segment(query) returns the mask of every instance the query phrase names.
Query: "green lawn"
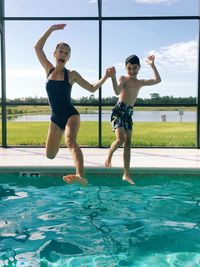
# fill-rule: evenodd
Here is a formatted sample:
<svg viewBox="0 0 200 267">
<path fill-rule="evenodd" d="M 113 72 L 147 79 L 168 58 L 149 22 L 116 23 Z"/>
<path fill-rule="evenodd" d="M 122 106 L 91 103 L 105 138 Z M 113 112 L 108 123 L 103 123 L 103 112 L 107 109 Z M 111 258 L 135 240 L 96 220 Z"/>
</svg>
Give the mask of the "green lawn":
<svg viewBox="0 0 200 267">
<path fill-rule="evenodd" d="M 194 123 L 190 123 L 148 122 L 139 122 L 134 124 L 134 126 L 132 142 L 133 146 L 172 146 L 195 147 L 196 143 L 196 131 Z M 48 129 L 48 122 L 8 122 L 7 125 L 8 132 L 7 133 L 7 145 L 44 145 Z M 79 132 L 78 141 L 79 144 L 85 146 L 98 146 L 98 122 L 81 122 L 81 127 Z M 102 140 L 103 146 L 110 146 L 115 137 L 114 133 L 112 131 L 110 122 L 103 122 L 102 127 Z M 0 133 L 1 136 L 1 130 Z"/>
</svg>

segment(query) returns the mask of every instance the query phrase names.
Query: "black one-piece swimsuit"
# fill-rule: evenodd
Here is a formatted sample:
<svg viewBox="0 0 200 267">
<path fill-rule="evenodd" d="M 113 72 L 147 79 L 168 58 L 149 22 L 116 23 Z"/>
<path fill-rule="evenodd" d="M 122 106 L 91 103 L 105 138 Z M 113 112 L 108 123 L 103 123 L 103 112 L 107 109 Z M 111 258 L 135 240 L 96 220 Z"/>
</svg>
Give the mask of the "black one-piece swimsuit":
<svg viewBox="0 0 200 267">
<path fill-rule="evenodd" d="M 64 80 L 52 80 L 48 79 L 46 85 L 46 89 L 51 109 L 51 121 L 55 123 L 59 128 L 64 129 L 66 125 L 69 118 L 70 117 L 75 114 L 80 115 L 76 108 L 72 105 L 71 100 L 71 85 L 69 82 L 68 73 L 67 69 L 64 69 Z M 54 68 L 49 71 L 47 78 L 53 72 Z"/>
</svg>

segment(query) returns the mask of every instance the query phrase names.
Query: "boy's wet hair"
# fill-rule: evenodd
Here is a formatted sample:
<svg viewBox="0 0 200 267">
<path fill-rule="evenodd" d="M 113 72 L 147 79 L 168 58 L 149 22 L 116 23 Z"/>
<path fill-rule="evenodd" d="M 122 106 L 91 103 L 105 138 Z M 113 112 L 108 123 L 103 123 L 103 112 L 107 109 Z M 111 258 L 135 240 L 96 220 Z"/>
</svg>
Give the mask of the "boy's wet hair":
<svg viewBox="0 0 200 267">
<path fill-rule="evenodd" d="M 63 45 L 67 47 L 67 49 L 68 47 L 71 53 L 71 46 L 70 48 L 69 44 L 62 42 L 60 44 L 59 42 L 56 46 L 56 50 L 55 48 L 56 51 L 59 47 L 59 46 Z"/>
<path fill-rule="evenodd" d="M 136 64 L 140 66 L 140 62 L 139 58 L 135 55 L 132 55 L 128 57 L 127 58 L 125 61 L 125 65 L 128 65 L 126 64 L 130 63 L 133 64 L 131 65 Z"/>
</svg>

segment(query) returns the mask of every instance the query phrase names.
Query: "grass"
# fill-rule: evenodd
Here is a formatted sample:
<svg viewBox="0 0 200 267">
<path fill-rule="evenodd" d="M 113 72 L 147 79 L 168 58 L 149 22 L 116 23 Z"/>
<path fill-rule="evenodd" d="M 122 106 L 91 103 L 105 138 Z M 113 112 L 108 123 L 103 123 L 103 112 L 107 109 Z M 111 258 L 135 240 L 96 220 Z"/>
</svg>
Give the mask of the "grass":
<svg viewBox="0 0 200 267">
<path fill-rule="evenodd" d="M 166 123 L 160 122 L 139 122 L 134 124 L 133 130 L 132 145 L 135 146 L 145 146 L 149 147 L 154 146 L 162 146 L 166 147 L 169 146 L 191 147 L 195 147 L 196 143 L 195 138 L 196 133 L 195 128 L 195 123 L 174 123 L 164 122 Z M 103 135 L 104 145 L 110 145 L 111 134 L 109 132 L 110 127 L 108 123 L 104 126 Z M 114 137 L 114 132 L 112 135 L 112 140 Z"/>
<path fill-rule="evenodd" d="M 166 147 L 169 146 L 192 147 L 196 147 L 196 134 L 195 123 L 189 123 L 181 122 L 183 123 L 164 122 L 137 122 L 134 123 L 132 143 L 133 146 L 145 146 L 149 147 L 154 146 L 162 146 Z M 45 145 L 45 142 L 48 129 L 48 122 L 7 122 L 7 141 L 8 145 Z M 81 126 L 78 137 L 78 143 L 83 146 L 98 146 L 98 122 L 87 122 L 83 121 L 85 122 L 81 122 Z M 109 122 L 102 122 L 102 140 L 103 146 L 110 146 L 116 135 L 112 132 L 111 126 Z M 1 136 L 1 130 L 0 133 Z"/>
</svg>

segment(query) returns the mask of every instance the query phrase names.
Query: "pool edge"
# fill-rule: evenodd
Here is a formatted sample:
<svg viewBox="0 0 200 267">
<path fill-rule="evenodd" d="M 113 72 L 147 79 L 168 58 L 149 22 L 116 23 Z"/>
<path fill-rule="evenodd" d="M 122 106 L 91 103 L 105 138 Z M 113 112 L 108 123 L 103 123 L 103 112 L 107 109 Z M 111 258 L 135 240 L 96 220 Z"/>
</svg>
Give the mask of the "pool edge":
<svg viewBox="0 0 200 267">
<path fill-rule="evenodd" d="M 20 166 L 1 166 L 0 169 L 0 174 L 9 174 L 22 172 L 26 172 L 39 173 L 43 175 L 53 174 L 74 173 L 76 169 L 72 166 L 26 166 L 22 165 Z M 173 174 L 196 175 L 200 175 L 200 168 L 192 168 L 184 167 L 180 168 L 170 167 L 131 167 L 130 170 L 131 175 L 138 174 L 144 175 L 145 174 L 167 174 L 171 175 Z M 106 168 L 102 166 L 102 168 L 98 167 L 85 167 L 85 174 L 94 174 L 92 173 L 100 174 L 104 174 L 109 173 L 107 174 L 123 173 L 123 169 L 122 167 L 118 167 Z"/>
</svg>

